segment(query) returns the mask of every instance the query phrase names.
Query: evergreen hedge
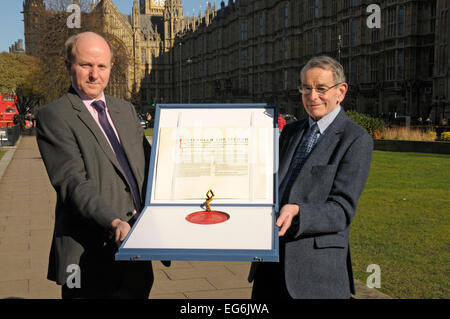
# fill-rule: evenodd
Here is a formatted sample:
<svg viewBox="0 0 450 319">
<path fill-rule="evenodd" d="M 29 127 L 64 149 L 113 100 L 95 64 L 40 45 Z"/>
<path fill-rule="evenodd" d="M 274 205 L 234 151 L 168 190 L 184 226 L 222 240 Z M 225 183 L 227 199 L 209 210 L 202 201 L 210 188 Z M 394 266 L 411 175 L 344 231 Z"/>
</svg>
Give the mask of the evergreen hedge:
<svg viewBox="0 0 450 319">
<path fill-rule="evenodd" d="M 349 118 L 358 124 L 362 127 L 373 137 L 375 137 L 380 134 L 383 129 L 384 129 L 386 125 L 383 120 L 366 115 L 353 110 L 349 110 L 345 112 Z"/>
</svg>

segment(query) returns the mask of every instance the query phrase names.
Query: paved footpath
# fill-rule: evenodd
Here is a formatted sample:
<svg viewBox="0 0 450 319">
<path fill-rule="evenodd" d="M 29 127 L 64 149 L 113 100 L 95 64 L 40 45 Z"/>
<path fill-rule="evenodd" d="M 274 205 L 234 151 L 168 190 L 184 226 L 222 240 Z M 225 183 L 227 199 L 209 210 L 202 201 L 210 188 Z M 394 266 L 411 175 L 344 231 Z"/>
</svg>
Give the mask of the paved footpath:
<svg viewBox="0 0 450 319">
<path fill-rule="evenodd" d="M 46 279 L 49 251 L 53 229 L 56 195 L 48 179 L 34 136 L 22 136 L 15 147 L 5 149 L 9 151 L 0 162 L 0 298 L 21 298 L 52 299 L 61 297 L 59 286 Z M 154 262 L 155 282 L 150 295 L 150 299 L 246 299 L 250 298 L 252 285 L 246 281 L 250 263 L 246 262 L 216 262 L 174 261 L 169 269 L 157 261 Z M 390 298 L 374 289 L 370 289 L 358 281 L 356 298 Z"/>
</svg>

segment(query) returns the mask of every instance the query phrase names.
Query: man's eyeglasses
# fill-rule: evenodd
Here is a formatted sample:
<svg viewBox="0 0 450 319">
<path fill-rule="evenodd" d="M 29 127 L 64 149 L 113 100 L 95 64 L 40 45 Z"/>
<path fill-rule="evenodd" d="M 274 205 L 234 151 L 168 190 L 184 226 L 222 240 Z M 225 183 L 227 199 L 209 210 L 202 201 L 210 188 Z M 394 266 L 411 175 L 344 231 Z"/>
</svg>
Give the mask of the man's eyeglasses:
<svg viewBox="0 0 450 319">
<path fill-rule="evenodd" d="M 328 91 L 337 86 L 343 83 L 344 82 L 340 82 L 330 87 L 322 86 L 316 88 L 312 88 L 307 86 L 300 85 L 298 88 L 299 92 L 302 94 L 308 95 L 311 94 L 313 89 L 320 95 L 325 95 Z"/>
</svg>

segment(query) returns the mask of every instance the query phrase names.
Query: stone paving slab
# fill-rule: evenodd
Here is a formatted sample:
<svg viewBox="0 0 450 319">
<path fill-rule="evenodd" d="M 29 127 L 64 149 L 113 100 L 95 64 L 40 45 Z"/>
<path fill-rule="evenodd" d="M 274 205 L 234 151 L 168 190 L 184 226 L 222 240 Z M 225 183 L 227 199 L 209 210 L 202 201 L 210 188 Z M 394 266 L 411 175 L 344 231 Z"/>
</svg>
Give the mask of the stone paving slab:
<svg viewBox="0 0 450 319">
<path fill-rule="evenodd" d="M 363 284 L 362 282 L 355 280 L 355 284 L 356 296 L 352 296 L 356 299 L 393 299 L 393 298 L 381 292 L 374 288 L 370 288 Z"/>
<path fill-rule="evenodd" d="M 15 147 L 9 149 L 7 153 L 0 162 L 0 223 L 0 298 L 61 299 L 60 287 L 46 279 L 49 252 L 53 230 L 56 195 L 49 181 L 37 147 L 35 136 L 22 136 Z M 247 282 L 250 263 L 240 262 L 173 261 L 171 267 L 166 267 L 156 260 L 153 264 L 155 275 L 155 281 L 150 295 L 150 299 L 250 299 L 252 284 Z M 374 289 L 370 289 L 360 282 L 356 282 L 357 294 L 354 298 L 390 298 Z"/>
</svg>

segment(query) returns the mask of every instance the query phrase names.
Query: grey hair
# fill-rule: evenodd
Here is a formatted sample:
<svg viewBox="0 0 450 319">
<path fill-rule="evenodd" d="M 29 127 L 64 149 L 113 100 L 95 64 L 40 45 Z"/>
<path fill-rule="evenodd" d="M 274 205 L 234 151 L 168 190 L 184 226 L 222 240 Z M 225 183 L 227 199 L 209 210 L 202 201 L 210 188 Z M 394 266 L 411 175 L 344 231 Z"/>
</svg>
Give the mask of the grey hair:
<svg viewBox="0 0 450 319">
<path fill-rule="evenodd" d="M 79 36 L 84 33 L 78 33 L 80 34 L 73 35 L 66 40 L 65 45 L 65 58 L 67 62 L 73 63 L 75 59 L 75 52 L 74 54 L 75 49 Z M 106 39 L 100 35 L 94 32 L 89 32 L 95 34 L 99 36 L 104 39 L 108 46 L 110 50 L 111 54 L 111 63 L 113 60 L 114 55 L 113 53 L 113 49 L 110 42 Z"/>
<path fill-rule="evenodd" d="M 317 56 L 310 59 L 302 69 L 300 73 L 300 79 L 303 80 L 305 72 L 312 68 L 320 68 L 331 71 L 333 75 L 333 79 L 336 84 L 346 82 L 344 70 L 342 66 L 338 61 L 333 58 L 328 56 L 323 55 L 321 56 Z"/>
</svg>

